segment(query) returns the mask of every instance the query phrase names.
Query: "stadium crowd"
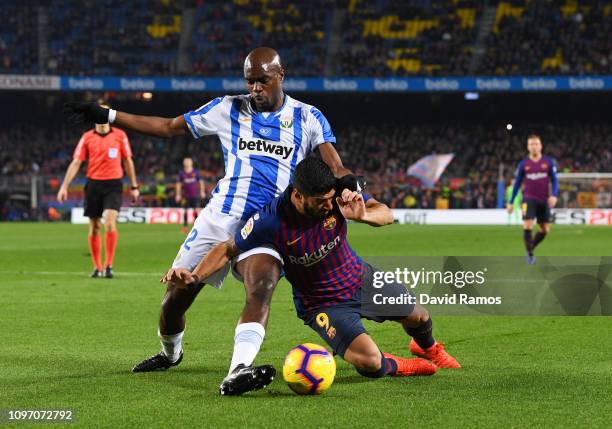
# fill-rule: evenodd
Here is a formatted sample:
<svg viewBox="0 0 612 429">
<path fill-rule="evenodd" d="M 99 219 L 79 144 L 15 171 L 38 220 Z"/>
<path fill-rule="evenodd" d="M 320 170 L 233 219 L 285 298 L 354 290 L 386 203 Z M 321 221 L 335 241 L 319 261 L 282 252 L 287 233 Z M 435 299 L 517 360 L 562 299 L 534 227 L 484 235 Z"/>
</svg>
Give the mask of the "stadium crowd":
<svg viewBox="0 0 612 429">
<path fill-rule="evenodd" d="M 516 165 L 525 154 L 525 136 L 518 133 L 510 133 L 502 126 L 488 126 L 466 123 L 438 123 L 409 125 L 400 123 L 358 124 L 337 130 L 337 148 L 346 165 L 357 173 L 365 176 L 368 182 L 368 192 L 393 208 L 494 208 L 497 204 L 497 187 L 501 164 L 506 185 L 511 183 Z M 174 205 L 174 184 L 183 156 L 192 156 L 204 179 L 208 195 L 213 190 L 217 180 L 224 175 L 222 155 L 215 137 L 206 137 L 201 141 L 195 141 L 189 136 L 164 140 L 130 133 L 137 173 L 142 183 L 142 204 L 155 206 Z M 26 124 L 17 124 L 0 132 L 0 178 L 17 180 L 37 174 L 44 179 L 43 192 L 48 203 L 54 206 L 54 196 L 69 161 L 79 136 L 79 131 L 61 126 L 34 130 Z M 542 136 L 545 154 L 555 157 L 561 172 L 593 171 L 612 172 L 612 153 L 608 141 L 612 126 L 604 123 L 534 123 L 526 125 L 522 129 L 537 130 Z M 433 153 L 454 153 L 455 157 L 434 189 L 423 188 L 419 180 L 406 174 L 406 169 L 420 158 Z M 72 204 L 81 204 L 77 197 Z M 15 144 L 25 141 L 29 144 Z"/>
<path fill-rule="evenodd" d="M 190 54 L 194 72 L 199 75 L 210 76 L 233 76 L 242 71 L 244 59 L 251 47 L 264 45 L 272 46 L 280 52 L 292 76 L 320 76 L 324 74 L 329 26 L 334 5 L 333 0 L 314 0 L 307 2 L 288 2 L 276 0 L 266 1 L 243 1 L 237 0 L 232 3 L 220 0 L 198 2 L 195 21 L 196 27 L 193 33 Z"/>
<path fill-rule="evenodd" d="M 78 75 L 126 75 L 149 76 L 175 75 L 234 76 L 240 72 L 245 54 L 254 46 L 269 45 L 279 49 L 292 76 L 384 76 L 491 75 L 525 74 L 534 75 L 567 74 L 575 75 L 610 74 L 612 69 L 612 3 L 601 1 L 569 0 L 492 0 L 488 1 L 464 0 L 314 0 L 306 2 L 275 0 L 220 0 L 154 1 L 88 0 L 72 3 L 59 0 L 35 0 L 27 7 L 17 0 L 4 0 L 0 9 L 0 73 L 32 73 Z M 194 25 L 183 25 L 185 19 Z"/>
<path fill-rule="evenodd" d="M 139 0 L 127 2 L 119 0 L 106 0 L 102 2 L 91 0 L 74 3 L 75 7 L 66 6 L 66 2 L 61 0 L 50 0 L 48 10 L 48 39 L 49 53 L 47 63 L 47 72 L 53 74 L 82 75 L 168 75 L 176 72 L 176 60 L 180 27 L 180 10 L 177 2 Z"/>
<path fill-rule="evenodd" d="M 477 31 L 476 23 L 482 11 L 481 2 L 466 0 L 456 1 L 410 2 L 394 0 L 378 0 L 369 2 L 359 2 L 346 13 L 342 28 L 342 45 L 335 68 L 335 74 L 343 76 L 386 76 L 391 74 L 399 76 L 416 75 L 464 75 L 468 73 L 471 54 Z"/>
<path fill-rule="evenodd" d="M 555 0 L 539 1 L 514 0 L 499 6 L 495 25 L 486 42 L 486 53 L 478 69 L 479 74 L 513 75 L 522 74 L 533 74 L 535 69 L 540 74 L 575 74 L 579 75 L 598 74 L 609 74 L 612 68 L 612 3 L 600 1 L 561 1 Z"/>
</svg>

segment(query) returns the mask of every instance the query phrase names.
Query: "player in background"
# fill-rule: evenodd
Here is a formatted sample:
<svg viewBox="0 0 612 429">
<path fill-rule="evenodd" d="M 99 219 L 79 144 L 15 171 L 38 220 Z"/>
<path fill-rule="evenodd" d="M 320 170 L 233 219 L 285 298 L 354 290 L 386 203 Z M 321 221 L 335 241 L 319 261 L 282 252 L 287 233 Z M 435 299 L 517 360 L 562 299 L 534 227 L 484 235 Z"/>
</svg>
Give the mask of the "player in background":
<svg viewBox="0 0 612 429">
<path fill-rule="evenodd" d="M 100 120 L 93 129 L 84 133 L 79 141 L 57 196 L 57 200 L 61 203 L 67 200 L 69 185 L 78 173 L 82 163 L 87 161 L 87 182 L 85 188 L 85 204 L 84 215 L 90 218 L 88 238 L 89 246 L 94 268 L 91 277 L 96 278 L 103 277 L 110 278 L 114 276 L 112 268 L 118 238 L 117 219 L 122 202 L 123 185 L 122 180 L 123 176 L 122 161 L 131 185 L 130 191 L 132 202 L 136 202 L 139 195 L 139 189 L 129 141 L 125 132 L 115 127 L 111 127 L 108 121 Z M 105 235 L 105 259 L 103 266 L 101 262 L 101 233 L 102 218 L 104 223 Z M 109 107 L 101 102 L 101 106 Z"/>
<path fill-rule="evenodd" d="M 214 190 L 210 201 L 200 213 L 173 263 L 173 267 L 192 270 L 207 252 L 216 245 L 234 236 L 250 216 L 282 192 L 287 187 L 295 165 L 310 153 L 317 151 L 321 158 L 349 188 L 358 189 L 357 178 L 344 167 L 334 147 L 336 139 L 326 118 L 317 108 L 294 99 L 282 91 L 285 71 L 278 53 L 271 48 L 259 47 L 250 52 L 244 62 L 244 75 L 249 94 L 218 97 L 197 109 L 173 118 L 151 117 L 104 109 L 93 103 L 67 103 L 63 109 L 70 122 L 77 123 L 84 121 L 110 121 L 138 132 L 164 137 L 183 135 L 189 132 L 197 139 L 205 135 L 218 135 L 225 160 L 225 175 Z M 246 302 L 235 331 L 233 353 L 228 374 L 220 386 L 220 394 L 227 394 L 256 389 L 268 383 L 274 374 L 261 367 L 251 367 L 263 341 L 269 314 L 269 300 L 280 277 L 281 257 L 273 248 L 261 247 L 241 254 L 235 264 L 235 270 L 243 279 L 246 292 Z M 199 284 L 183 289 L 169 285 L 162 302 L 159 329 L 162 351 L 133 367 L 134 373 L 167 369 L 180 363 L 183 357 L 182 340 L 185 328 L 185 314 L 205 283 L 219 288 L 229 269 L 229 264 L 224 269 Z M 248 379 L 249 386 L 236 388 L 236 379 Z"/>
<path fill-rule="evenodd" d="M 273 245 L 283 257 L 285 274 L 293 289 L 294 301 L 298 316 L 329 344 L 334 352 L 353 365 L 360 374 L 367 377 L 431 375 L 439 368 L 459 368 L 460 364 L 444 350 L 443 345 L 436 342 L 432 334 L 432 322 L 427 311 L 416 302 L 405 302 L 386 305 L 381 304 L 383 297 L 396 299 L 408 294 L 406 287 L 398 282 L 390 282 L 377 289 L 374 282 L 376 269 L 358 257 L 347 241 L 347 219 L 379 227 L 394 222 L 390 208 L 369 197 L 347 189 L 336 189 L 336 180 L 329 167 L 317 158 L 310 157 L 302 161 L 294 171 L 292 183 L 285 192 L 255 214 L 234 237 L 210 251 L 192 272 L 180 269 L 171 269 L 161 282 L 175 282 L 180 287 L 211 275 L 240 253 L 262 245 Z M 407 335 L 411 337 L 409 350 L 422 358 L 408 359 L 381 352 L 362 324 L 362 317 L 378 322 L 394 321 L 399 323 Z"/>
<path fill-rule="evenodd" d="M 513 206 L 513 212 L 508 213 L 507 220 L 508 225 L 519 224 L 519 218 L 521 210 L 522 198 L 522 192 L 520 188 L 514 200 Z M 508 185 L 506 188 L 505 197 L 506 205 L 510 202 L 511 196 L 512 198 L 513 185 Z"/>
<path fill-rule="evenodd" d="M 202 201 L 205 197 L 205 186 L 198 170 L 193 168 L 193 161 L 190 157 L 183 158 L 183 168 L 179 173 L 175 187 L 176 191 L 176 195 L 175 199 L 177 204 L 181 204 L 185 210 L 184 215 L 183 232 L 187 233 L 188 217 L 190 209 L 194 211 L 200 207 Z"/>
<path fill-rule="evenodd" d="M 530 265 L 535 263 L 534 250 L 538 244 L 542 242 L 550 231 L 551 217 L 551 209 L 556 206 L 558 194 L 558 186 L 556 162 L 551 158 L 542 155 L 542 147 L 541 138 L 535 134 L 530 134 L 527 140 L 528 157 L 520 162 L 516 171 L 516 175 L 511 197 L 507 205 L 507 212 L 512 214 L 514 201 L 522 184 L 523 188 L 523 201 L 522 205 L 523 219 L 523 234 L 524 242 L 527 253 L 527 261 Z M 534 238 L 532 234 L 534 218 L 540 227 Z"/>
</svg>

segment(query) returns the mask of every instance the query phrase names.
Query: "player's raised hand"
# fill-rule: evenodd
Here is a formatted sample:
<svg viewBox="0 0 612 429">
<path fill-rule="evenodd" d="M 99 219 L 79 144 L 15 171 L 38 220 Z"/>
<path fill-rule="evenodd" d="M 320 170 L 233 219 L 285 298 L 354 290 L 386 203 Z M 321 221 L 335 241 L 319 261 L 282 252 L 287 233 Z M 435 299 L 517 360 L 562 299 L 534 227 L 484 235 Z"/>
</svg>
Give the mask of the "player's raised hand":
<svg viewBox="0 0 612 429">
<path fill-rule="evenodd" d="M 340 197 L 335 198 L 341 212 L 346 219 L 359 221 L 364 218 L 366 211 L 365 203 L 361 194 L 357 192 L 344 189 Z"/>
<path fill-rule="evenodd" d="M 82 123 L 90 123 L 103 124 L 108 123 L 109 113 L 109 109 L 101 107 L 97 102 L 66 102 L 63 107 L 63 113 L 68 122 L 75 125 Z"/>
<path fill-rule="evenodd" d="M 167 274 L 160 279 L 160 283 L 167 283 L 172 286 L 179 288 L 186 288 L 190 284 L 196 282 L 192 274 L 189 270 L 182 268 L 171 268 L 167 273 Z"/>
</svg>

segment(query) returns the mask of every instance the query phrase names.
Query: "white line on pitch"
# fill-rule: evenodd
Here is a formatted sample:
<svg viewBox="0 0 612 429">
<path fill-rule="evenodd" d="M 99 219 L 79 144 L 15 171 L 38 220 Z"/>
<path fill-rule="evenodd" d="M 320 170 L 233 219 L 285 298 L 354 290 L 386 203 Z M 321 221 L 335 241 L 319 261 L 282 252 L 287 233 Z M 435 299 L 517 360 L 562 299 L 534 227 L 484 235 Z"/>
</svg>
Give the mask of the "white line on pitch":
<svg viewBox="0 0 612 429">
<path fill-rule="evenodd" d="M 79 272 L 57 271 L 29 271 L 21 270 L 19 271 L 0 271 L 0 274 L 32 275 L 69 275 L 86 276 L 90 274 L 90 272 Z M 121 272 L 121 270 L 118 274 L 119 277 L 126 276 L 154 276 L 161 277 L 164 273 L 146 272 Z"/>
</svg>

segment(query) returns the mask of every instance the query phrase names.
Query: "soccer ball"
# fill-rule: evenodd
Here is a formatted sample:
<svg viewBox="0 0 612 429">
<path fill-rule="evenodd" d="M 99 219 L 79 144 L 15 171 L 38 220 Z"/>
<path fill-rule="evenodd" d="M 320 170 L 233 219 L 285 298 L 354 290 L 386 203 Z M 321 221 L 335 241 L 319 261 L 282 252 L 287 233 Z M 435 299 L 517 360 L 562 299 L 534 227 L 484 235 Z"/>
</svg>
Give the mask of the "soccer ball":
<svg viewBox="0 0 612 429">
<path fill-rule="evenodd" d="M 314 395 L 322 393 L 330 387 L 333 382 L 336 371 L 336 365 L 332 354 L 327 351 L 325 347 L 311 343 L 305 343 L 293 348 L 286 356 L 283 368 L 283 376 L 285 381 L 294 392 L 301 395 Z"/>
</svg>

